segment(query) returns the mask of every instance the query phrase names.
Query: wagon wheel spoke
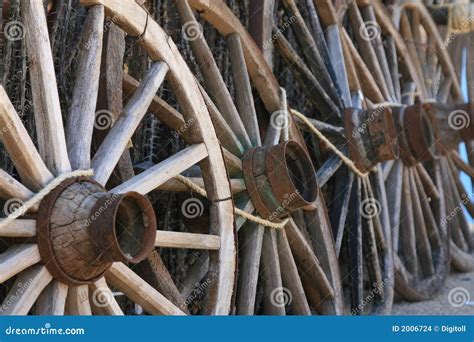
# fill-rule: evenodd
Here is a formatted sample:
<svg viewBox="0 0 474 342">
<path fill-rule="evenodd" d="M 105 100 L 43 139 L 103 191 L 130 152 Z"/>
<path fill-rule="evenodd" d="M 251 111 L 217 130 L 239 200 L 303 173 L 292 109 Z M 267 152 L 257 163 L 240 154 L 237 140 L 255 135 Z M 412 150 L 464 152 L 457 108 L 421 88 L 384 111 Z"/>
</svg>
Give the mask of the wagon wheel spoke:
<svg viewBox="0 0 474 342">
<path fill-rule="evenodd" d="M 119 290 L 136 303 L 143 307 L 144 310 L 151 314 L 178 315 L 184 314 L 182 311 L 151 286 L 142 280 L 138 275 L 125 265 L 122 263 L 114 263 L 105 276 L 107 282 Z"/>
<path fill-rule="evenodd" d="M 400 228 L 400 247 L 404 257 L 404 264 L 411 274 L 417 275 L 419 274 L 418 265 L 418 255 L 416 249 L 415 227 L 412 198 L 410 194 L 410 181 L 409 170 L 405 169 L 403 173 L 403 195 Z"/>
<path fill-rule="evenodd" d="M 365 18 L 368 22 L 374 22 L 374 16 L 372 6 L 365 6 L 360 11 L 356 3 L 350 3 L 348 10 L 348 14 L 353 26 L 357 33 L 355 35 L 361 55 L 370 72 L 373 76 L 385 100 L 389 100 L 394 98 L 394 94 L 390 82 L 390 76 L 387 69 L 382 69 L 378 58 L 382 57 L 380 54 L 380 32 L 377 34 L 371 35 L 371 30 L 376 30 L 380 28 L 376 27 L 367 27 L 364 21 Z M 361 11 L 364 12 L 365 17 L 363 20 Z M 378 46 L 377 51 L 373 46 Z M 375 40 L 372 44 L 371 40 Z M 380 55 L 376 55 L 378 51 Z M 386 66 L 384 62 L 383 66 Z"/>
<path fill-rule="evenodd" d="M 32 219 L 19 219 L 14 221 L 3 227 L 0 231 L 0 236 L 5 237 L 28 238 L 36 236 L 36 221 Z"/>
<path fill-rule="evenodd" d="M 94 6 L 90 11 L 85 24 L 83 36 L 83 44 L 87 44 L 87 49 L 82 50 L 79 59 L 77 74 L 82 76 L 77 78 L 73 94 L 72 102 L 66 129 L 67 144 L 69 156 L 73 169 L 86 169 L 90 168 L 90 155 L 93 131 L 95 120 L 96 105 L 99 86 L 103 35 L 104 17 L 104 8 L 101 6 Z"/>
<path fill-rule="evenodd" d="M 261 226 L 257 226 L 255 223 L 247 221 L 241 228 L 239 232 L 239 251 L 241 259 L 239 267 L 242 271 L 241 275 L 239 278 L 236 302 L 237 314 L 242 315 L 253 315 L 255 310 L 255 302 L 259 277 L 263 238 L 265 228 Z"/>
<path fill-rule="evenodd" d="M 422 212 L 424 218 L 427 231 L 427 236 L 433 249 L 438 249 L 442 246 L 442 241 L 438 227 L 438 223 L 436 223 L 436 219 L 432 210 L 429 204 L 431 199 L 427 196 L 418 173 L 416 168 L 413 172 L 415 184 L 417 189 L 420 201 Z"/>
<path fill-rule="evenodd" d="M 44 288 L 50 283 L 53 278 L 44 265 L 35 265 L 21 273 L 16 279 L 10 291 L 4 300 L 0 314 L 5 315 L 27 315 Z M 26 287 L 20 297 L 18 294 L 19 289 Z"/>
<path fill-rule="evenodd" d="M 347 170 L 347 168 L 343 168 L 338 172 L 342 172 L 342 176 L 336 176 L 335 192 L 335 196 L 333 196 L 333 209 L 331 213 L 332 225 L 334 234 L 336 250 L 338 257 L 340 254 L 346 223 L 349 212 L 350 201 L 352 192 L 352 188 L 354 185 L 354 175 Z M 347 177 L 349 178 L 347 182 Z"/>
<path fill-rule="evenodd" d="M 275 289 L 282 289 L 283 286 L 282 281 L 281 272 L 282 272 L 280 264 L 277 242 L 277 233 L 273 230 L 266 230 L 263 234 L 262 250 L 261 255 L 261 260 L 262 266 L 260 272 L 262 279 L 263 277 L 264 291 L 264 306 L 263 313 L 270 315 L 285 315 L 286 313 L 284 306 L 279 305 L 275 305 L 273 297 L 275 294 Z"/>
<path fill-rule="evenodd" d="M 279 257 L 281 268 L 283 270 L 282 275 L 282 283 L 289 290 L 292 295 L 292 299 L 291 308 L 293 313 L 297 315 L 311 315 L 310 307 L 305 292 L 303 284 L 299 276 L 298 269 L 291 250 L 285 230 L 281 230 L 277 234 Z"/>
<path fill-rule="evenodd" d="M 468 192 L 466 191 L 465 186 L 461 183 L 460 176 L 459 177 L 460 172 L 459 172 L 451 158 L 448 155 L 447 160 L 448 164 L 450 168 L 450 173 L 452 176 L 456 186 L 456 188 L 460 197 L 464 199 L 463 203 L 466 208 L 471 216 L 474 215 L 474 205 L 470 198 L 467 196 Z"/>
<path fill-rule="evenodd" d="M 164 231 L 158 231 L 155 241 L 155 246 L 158 247 L 181 248 L 195 249 L 214 250 L 220 250 L 220 240 L 219 236 L 215 235 L 198 234 L 192 233 L 187 233 Z"/>
<path fill-rule="evenodd" d="M 347 220 L 351 223 L 347 232 L 348 256 L 348 279 L 350 283 L 350 294 L 351 312 L 360 315 L 363 308 L 363 277 L 362 228 L 362 218 L 359 213 L 361 201 L 361 180 L 357 177 L 357 182 L 353 185 L 350 203 L 350 215 Z"/>
<path fill-rule="evenodd" d="M 119 159 L 143 117 L 146 113 L 150 103 L 164 80 L 169 68 L 164 62 L 157 62 L 152 65 L 147 75 L 125 107 L 117 120 L 97 151 L 92 161 L 92 166 L 95 172 L 94 179 L 102 184 L 106 183 Z"/>
<path fill-rule="evenodd" d="M 443 175 L 445 176 L 444 180 L 445 184 L 445 195 L 449 214 L 456 213 L 459 209 L 459 205 L 463 203 L 459 197 L 455 189 L 452 185 L 452 176 L 449 171 L 447 163 L 444 159 L 441 165 Z M 465 223 L 463 215 L 456 215 L 450 223 L 451 229 L 451 237 L 455 244 L 464 251 L 470 251 L 465 237 L 469 237 L 469 229 Z"/>
<path fill-rule="evenodd" d="M 123 183 L 112 190 L 112 192 L 119 193 L 125 193 L 129 191 L 135 191 L 142 194 L 146 194 L 154 190 L 175 176 L 188 169 L 192 166 L 200 162 L 208 156 L 207 150 L 205 144 L 197 144 L 189 147 L 169 158 L 155 165 L 138 175 Z"/>
<path fill-rule="evenodd" d="M 389 208 L 390 222 L 392 229 L 392 244 L 394 251 L 398 251 L 400 228 L 402 218 L 401 213 L 402 207 L 403 181 L 404 167 L 401 161 L 396 161 L 388 176 L 385 180 L 387 188 L 387 198 L 394 199 Z"/>
<path fill-rule="evenodd" d="M 261 140 L 256 110 L 254 104 L 254 100 L 247 68 L 244 57 L 244 52 L 242 47 L 242 43 L 238 34 L 234 33 L 227 37 L 227 44 L 229 49 L 229 53 L 233 56 L 231 62 L 234 84 L 236 91 L 236 103 L 238 111 L 242 118 L 243 123 L 251 141 L 252 146 L 257 146 L 261 145 Z"/>
<path fill-rule="evenodd" d="M 22 8 L 22 21 L 25 26 L 26 34 L 26 42 L 28 54 L 30 62 L 30 75 L 32 87 L 37 91 L 33 91 L 33 102 L 35 113 L 36 130 L 38 135 L 38 142 L 40 155 L 45 162 L 47 166 L 54 174 L 58 174 L 70 171 L 71 167 L 68 156 L 59 98 L 49 37 L 46 19 L 42 1 L 31 0 L 25 2 Z M 37 151 L 34 148 L 28 151 Z"/>
<path fill-rule="evenodd" d="M 409 179 L 411 190 L 412 198 L 413 210 L 415 225 L 415 237 L 419 261 L 420 261 L 421 270 L 424 277 L 429 277 L 433 275 L 435 271 L 432 256 L 431 246 L 427 235 L 425 220 L 422 214 L 423 212 L 421 207 L 421 203 L 416 185 L 414 175 L 414 171 L 411 169 L 409 169 Z"/>
<path fill-rule="evenodd" d="M 209 98 L 207 93 L 203 93 L 212 118 L 213 118 L 218 137 L 223 147 L 224 157 L 228 166 L 230 175 L 240 174 L 242 170 L 241 162 L 238 157 L 242 154 L 243 148 L 240 142 L 225 122 L 217 108 Z M 193 144 L 195 139 L 191 131 L 186 128 L 190 125 L 185 120 L 182 114 L 175 109 L 165 101 L 157 96 L 155 96 L 152 101 L 149 108 L 149 112 L 155 115 L 159 120 L 179 134 L 188 144 Z M 134 94 L 140 83 L 125 72 L 123 80 L 123 90 L 125 96 L 130 97 Z"/>
<path fill-rule="evenodd" d="M 375 227 L 375 217 L 370 217 L 370 216 L 362 220 L 362 226 L 363 252 L 372 290 L 375 294 L 375 302 L 383 302 L 383 287 L 378 291 L 373 291 L 379 288 L 383 283 L 382 275 L 378 252 L 378 248 L 382 249 L 376 238 Z M 362 187 L 363 201 L 373 199 L 373 194 L 371 194 L 369 190 L 370 185 L 366 180 L 362 180 Z"/>
<path fill-rule="evenodd" d="M 0 197 L 5 200 L 11 199 L 12 198 L 16 198 L 22 201 L 26 201 L 33 196 L 33 193 L 26 187 L 21 183 L 11 176 L 5 171 L 0 169 Z"/>
<path fill-rule="evenodd" d="M 92 315 L 92 311 L 89 296 L 90 295 L 89 291 L 89 287 L 86 285 L 79 286 L 73 286 L 68 289 L 65 312 L 70 315 L 81 315 L 85 316 Z"/>
<path fill-rule="evenodd" d="M 33 190 L 37 190 L 43 187 L 53 177 L 50 171 L 48 170 L 14 108 L 3 87 L 0 87 L 0 123 L 2 127 L 7 128 L 1 138 L 6 150 L 16 167 L 25 185 Z"/>
<path fill-rule="evenodd" d="M 5 252 L 0 255 L 0 266 L 2 269 L 0 281 L 3 282 L 18 274 L 29 267 L 34 265 L 40 261 L 40 255 L 37 246 L 32 244 L 25 244 L 21 246 L 15 246 L 11 247 Z"/>
<path fill-rule="evenodd" d="M 321 119 L 325 121 L 327 120 L 331 120 L 331 114 L 340 112 L 340 110 L 320 83 L 317 78 L 307 66 L 297 52 L 292 48 L 290 44 L 283 35 L 277 35 L 275 42 L 275 46 L 279 52 L 285 59 L 294 72 L 300 83 L 307 86 L 306 92 L 311 95 L 310 100 L 319 107 L 322 115 Z"/>
<path fill-rule="evenodd" d="M 379 88 L 375 79 L 370 70 L 364 62 L 363 58 L 361 56 L 351 40 L 345 28 L 342 28 L 342 37 L 346 51 L 344 50 L 345 58 L 351 59 L 351 63 L 354 67 L 355 74 L 351 74 L 355 78 L 356 76 L 358 80 L 364 79 L 364 82 L 356 82 L 356 84 L 360 84 L 361 89 L 365 96 L 375 102 L 383 102 L 385 99 L 383 94 Z M 348 65 L 348 62 L 345 63 Z"/>
<path fill-rule="evenodd" d="M 198 58 L 203 58 L 200 60 L 206 60 L 207 64 L 199 62 L 205 84 L 225 119 L 242 144 L 247 148 L 251 146 L 250 138 L 229 92 L 212 55 L 212 53 L 204 37 L 198 36 L 193 47 Z M 195 22 L 195 18 L 190 6 L 187 2 L 177 2 L 177 7 L 183 23 Z"/>
<path fill-rule="evenodd" d="M 111 315 L 122 315 L 124 314 L 122 310 L 116 300 L 112 292 L 104 278 L 101 278 L 94 283 L 89 285 L 89 290 L 92 294 L 92 302 L 91 300 L 92 311 L 94 314 Z"/>
<path fill-rule="evenodd" d="M 35 305 L 35 313 L 38 315 L 50 316 L 59 315 L 64 315 L 68 290 L 68 286 L 54 279 L 41 293 Z"/>
</svg>

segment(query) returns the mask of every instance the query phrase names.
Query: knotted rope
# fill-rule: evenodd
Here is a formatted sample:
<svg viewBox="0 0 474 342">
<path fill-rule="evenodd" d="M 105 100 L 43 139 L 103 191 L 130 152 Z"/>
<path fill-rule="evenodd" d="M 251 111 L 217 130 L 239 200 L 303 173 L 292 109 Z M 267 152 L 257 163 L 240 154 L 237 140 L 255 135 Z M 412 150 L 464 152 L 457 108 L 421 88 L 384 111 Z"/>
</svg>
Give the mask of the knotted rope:
<svg viewBox="0 0 474 342">
<path fill-rule="evenodd" d="M 257 224 L 271 228 L 280 229 L 284 228 L 287 223 L 288 223 L 289 219 L 286 219 L 281 222 L 273 222 L 254 215 L 248 213 L 236 207 L 234 207 L 235 214 L 245 218 L 250 221 L 257 223 Z M 184 184 L 192 190 L 202 196 L 208 198 L 205 190 L 195 183 L 189 179 L 181 175 L 174 176 L 174 178 Z"/>
<path fill-rule="evenodd" d="M 290 109 L 291 113 L 302 121 L 329 149 L 341 159 L 344 164 L 348 167 L 357 175 L 362 178 L 367 178 L 371 171 L 376 173 L 376 169 L 374 168 L 368 172 L 363 172 L 359 170 L 353 161 L 347 157 L 325 136 L 310 122 L 306 116 L 299 112 L 293 109 Z"/>
<path fill-rule="evenodd" d="M 5 218 L 0 221 L 0 229 L 4 228 L 13 221 L 21 216 L 29 210 L 40 203 L 43 199 L 55 189 L 63 182 L 71 178 L 84 177 L 93 176 L 93 170 L 77 170 L 71 172 L 65 173 L 58 176 L 48 183 L 48 185 L 42 189 L 37 193 L 21 205 L 21 207 L 17 209 L 10 214 Z"/>
</svg>

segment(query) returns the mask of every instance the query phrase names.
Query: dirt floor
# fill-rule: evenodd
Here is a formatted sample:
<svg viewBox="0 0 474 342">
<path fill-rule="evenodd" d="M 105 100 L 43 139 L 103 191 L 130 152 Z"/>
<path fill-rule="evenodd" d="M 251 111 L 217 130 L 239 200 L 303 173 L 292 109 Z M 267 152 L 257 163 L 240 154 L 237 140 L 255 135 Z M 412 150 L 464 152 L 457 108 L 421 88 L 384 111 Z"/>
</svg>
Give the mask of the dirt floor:
<svg viewBox="0 0 474 342">
<path fill-rule="evenodd" d="M 474 315 L 474 272 L 461 274 L 457 273 L 451 274 L 446 283 L 442 292 L 437 297 L 432 300 L 418 303 L 410 303 L 402 301 L 395 303 L 392 313 L 394 315 Z"/>
</svg>

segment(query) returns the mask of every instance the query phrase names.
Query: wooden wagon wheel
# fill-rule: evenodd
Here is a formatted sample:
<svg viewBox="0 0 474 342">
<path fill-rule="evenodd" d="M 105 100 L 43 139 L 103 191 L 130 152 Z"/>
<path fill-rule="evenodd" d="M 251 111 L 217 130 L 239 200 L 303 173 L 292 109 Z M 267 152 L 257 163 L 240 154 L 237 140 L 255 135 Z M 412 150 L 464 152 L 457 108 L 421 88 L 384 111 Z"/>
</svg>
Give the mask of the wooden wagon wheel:
<svg viewBox="0 0 474 342">
<path fill-rule="evenodd" d="M 468 104 L 457 108 L 448 114 L 443 120 L 448 123 L 449 128 L 456 131 L 462 135 L 451 132 L 450 152 L 446 158 L 449 165 L 445 170 L 448 174 L 447 195 L 451 198 L 448 204 L 448 213 L 452 213 L 453 205 L 456 210 L 447 221 L 450 226 L 452 234 L 451 249 L 452 266 L 457 270 L 466 272 L 474 270 L 474 261 L 472 245 L 473 233 L 469 233 L 469 222 L 464 210 L 459 210 L 465 208 L 471 217 L 474 213 L 470 194 L 472 190 L 466 189 L 461 179 L 461 174 L 465 173 L 472 181 L 474 160 L 472 126 L 473 122 L 472 115 L 472 105 L 474 97 L 473 76 L 473 70 L 469 66 L 474 57 L 474 48 L 470 42 L 472 38 L 472 21 L 469 16 L 473 11 L 472 4 L 462 3 L 451 3 L 444 6 L 429 6 L 428 9 L 442 36 L 445 49 L 449 51 L 459 83 L 464 73 L 467 84 L 467 94 Z M 467 153 L 468 163 L 456 151 L 461 138 Z M 459 234 L 459 228 L 463 233 Z"/>
<path fill-rule="evenodd" d="M 67 124 L 63 125 L 43 2 L 39 0 L 22 1 L 22 23 L 25 29 L 38 139 L 38 151 L 4 91 L 0 88 L 1 139 L 21 178 L 21 183 L 5 172 L 1 172 L 1 195 L 7 201 L 6 214 L 22 215 L 21 219 L 3 221 L 0 235 L 13 241 L 11 247 L 0 255 L 1 282 L 17 277 L 2 305 L 1 314 L 28 314 L 31 310 L 39 314 L 124 314 L 108 286 L 120 291 L 150 314 L 181 315 L 185 309 L 174 304 L 127 266 L 145 259 L 155 246 L 209 250 L 209 280 L 205 312 L 211 314 L 229 314 L 235 274 L 235 248 L 233 224 L 233 207 L 222 152 L 198 86 L 173 42 L 143 8 L 133 1 L 105 0 L 81 2 L 89 8 L 78 65 L 78 72 Z M 153 62 L 131 98 L 114 123 L 95 155 L 91 158 L 92 132 L 96 123 L 95 110 L 100 72 L 100 59 L 105 16 L 109 17 L 130 36 L 139 38 L 139 42 Z M 183 111 L 180 124 L 170 128 L 186 130 L 189 147 L 109 190 L 104 187 L 151 103 L 156 100 L 156 93 L 165 77 Z M 200 165 L 204 187 L 211 202 L 209 233 L 203 234 L 158 231 L 154 210 L 146 194 L 156 188 L 174 181 L 173 177 L 194 165 Z M 93 169 L 93 177 L 87 176 L 89 172 L 69 172 L 89 168 Z"/>
<path fill-rule="evenodd" d="M 325 207 L 315 182 L 314 173 L 308 172 L 312 168 L 304 151 L 296 142 L 287 140 L 287 131 L 278 125 L 262 124 L 258 122 L 251 84 L 257 89 L 257 97 L 264 101 L 266 110 L 284 121 L 287 114 L 285 100 L 268 66 L 246 30 L 222 1 L 202 2 L 198 1 L 180 2 L 176 4 L 181 17 L 184 37 L 190 42 L 204 82 L 201 90 L 206 101 L 223 148 L 236 204 L 243 211 L 269 220 L 280 221 L 287 211 L 312 204 L 315 197 L 317 209 L 307 213 L 308 228 L 319 238 L 312 243 L 294 221 L 290 220 L 284 229 L 265 228 L 260 224 L 242 217 L 236 218 L 236 226 L 239 231 L 240 251 L 239 278 L 236 295 L 236 314 L 310 314 L 314 312 L 332 314 L 342 314 L 342 297 L 338 270 Z M 195 9 L 203 19 L 209 22 L 226 41 L 231 58 L 233 82 L 236 98 L 234 103 L 209 46 L 202 33 L 202 27 L 196 20 L 191 8 Z M 196 265 L 201 270 L 190 277 L 189 283 L 198 282 L 207 272 L 206 266 Z M 273 158 L 275 162 L 272 172 L 264 171 L 263 179 L 255 174 L 258 167 L 270 167 Z M 292 175 L 303 171 L 303 177 L 312 180 L 312 184 L 302 183 Z M 258 296 L 262 303 L 257 302 L 257 290 L 263 289 L 263 295 Z M 267 163 L 257 165 L 263 154 Z M 263 188 L 267 190 L 266 194 L 258 196 Z M 248 189 L 256 185 L 257 191 Z M 313 245 L 320 245 L 314 252 Z M 277 161 L 281 157 L 290 159 Z M 298 189 L 301 194 L 296 196 Z M 281 179 L 281 184 L 275 185 Z M 265 148 L 260 147 L 261 142 Z"/>
<path fill-rule="evenodd" d="M 440 155 L 451 138 L 444 133 L 447 103 L 455 104 L 460 101 L 460 88 L 454 76 L 454 70 L 429 17 L 423 7 L 413 6 L 415 10 L 409 14 L 403 6 L 400 13 L 394 12 L 393 18 L 397 23 L 396 27 L 390 20 L 388 14 L 380 4 L 360 1 L 357 6 L 353 5 L 349 7 L 352 26 L 359 31 L 359 50 L 364 60 L 375 75 L 374 79 L 383 101 L 395 102 L 403 106 L 391 108 L 393 119 L 397 130 L 401 161 L 385 163 L 384 168 L 389 202 L 394 204 L 390 207 L 396 270 L 396 290 L 407 300 L 417 300 L 431 298 L 440 290 L 449 271 L 448 236 L 445 217 L 448 200 L 445 189 L 446 179 L 444 160 Z"/>
<path fill-rule="evenodd" d="M 350 42 L 345 31 L 341 27 L 336 10 L 330 1 L 296 3 L 291 0 L 284 0 L 280 2 L 283 15 L 278 20 L 279 28 L 275 27 L 272 39 L 278 51 L 289 67 L 304 97 L 308 98 L 310 111 L 306 117 L 296 112 L 297 120 L 305 134 L 305 139 L 317 169 L 318 182 L 327 196 L 336 247 L 342 271 L 343 284 L 347 283 L 350 294 L 350 311 L 354 314 L 390 312 L 393 298 L 393 264 L 389 215 L 382 169 L 373 155 L 362 157 L 354 163 L 347 158 L 354 158 L 353 144 L 360 147 L 369 136 L 358 134 L 355 126 L 368 112 L 362 108 L 362 89 L 356 89 L 357 80 L 351 55 L 347 55 Z M 380 143 L 379 149 L 394 157 L 391 143 Z M 383 121 L 373 133 L 380 136 L 386 128 Z M 377 172 L 369 175 L 367 171 L 372 170 L 375 165 Z M 328 148 L 325 137 L 330 140 L 332 147 Z M 359 67 L 367 67 L 359 59 Z M 291 29 L 293 37 L 287 34 Z M 345 64 L 345 58 L 352 63 Z"/>
<path fill-rule="evenodd" d="M 248 213 L 272 221 L 283 221 L 290 211 L 299 217 L 289 221 L 283 229 L 274 229 L 240 216 L 235 220 L 239 235 L 239 257 L 238 280 L 236 292 L 236 314 L 249 315 L 262 313 L 279 315 L 290 314 L 342 314 L 342 295 L 338 268 L 328 219 L 323 200 L 319 193 L 311 163 L 303 147 L 297 142 L 288 138 L 298 138 L 289 126 L 281 123 L 289 121 L 285 95 L 281 92 L 269 66 L 246 30 L 228 7 L 221 0 L 205 1 L 176 1 L 183 27 L 194 28 L 198 33 L 190 40 L 188 32 L 182 31 L 192 47 L 203 81 L 203 92 L 221 143 L 229 151 L 226 160 L 232 184 L 245 184 L 244 189 L 233 188 L 234 200 L 238 207 Z M 192 8 L 215 29 L 214 33 L 225 39 L 231 66 L 232 84 L 235 91 L 235 101 L 218 68 L 209 43 L 202 34 L 202 27 L 196 19 Z M 261 101 L 265 108 L 257 104 Z"/>
</svg>

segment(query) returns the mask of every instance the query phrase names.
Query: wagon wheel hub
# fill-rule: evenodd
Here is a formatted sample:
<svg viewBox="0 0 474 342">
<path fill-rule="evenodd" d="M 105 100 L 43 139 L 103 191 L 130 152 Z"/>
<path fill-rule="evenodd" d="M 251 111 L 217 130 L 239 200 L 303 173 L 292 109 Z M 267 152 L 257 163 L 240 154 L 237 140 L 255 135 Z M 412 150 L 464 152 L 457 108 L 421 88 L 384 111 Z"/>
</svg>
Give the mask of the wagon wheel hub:
<svg viewBox="0 0 474 342">
<path fill-rule="evenodd" d="M 40 205 L 37 220 L 37 233 L 38 244 L 42 261 L 53 276 L 62 282 L 74 285 L 86 284 L 96 281 L 108 270 L 112 263 L 117 261 L 136 263 L 142 261 L 154 247 L 156 231 L 156 222 L 154 210 L 149 200 L 144 196 L 135 192 L 130 192 L 123 194 L 115 194 L 107 192 L 104 188 L 94 181 L 83 178 L 76 178 L 65 181 L 45 197 Z"/>
<path fill-rule="evenodd" d="M 417 104 L 412 106 L 402 107 L 397 107 L 393 108 L 393 114 L 398 137 L 401 158 L 405 164 L 409 166 L 414 165 L 422 161 L 432 160 L 438 158 L 440 153 L 439 134 L 439 128 L 434 116 L 432 104 Z"/>
<path fill-rule="evenodd" d="M 386 106 L 382 106 L 368 110 L 363 110 L 352 108 L 346 110 L 344 127 L 349 144 L 349 152 L 357 167 L 363 171 L 368 171 L 378 163 L 384 161 L 396 159 L 399 153 L 395 128 L 391 108 Z"/>
<path fill-rule="evenodd" d="M 301 146 L 296 141 L 290 140 L 271 147 L 259 147 L 249 150 L 243 157 L 244 180 L 251 200 L 257 211 L 261 216 L 272 221 L 282 217 L 293 211 L 307 207 L 311 207 L 318 197 L 318 187 L 314 168 L 309 157 Z"/>
</svg>

